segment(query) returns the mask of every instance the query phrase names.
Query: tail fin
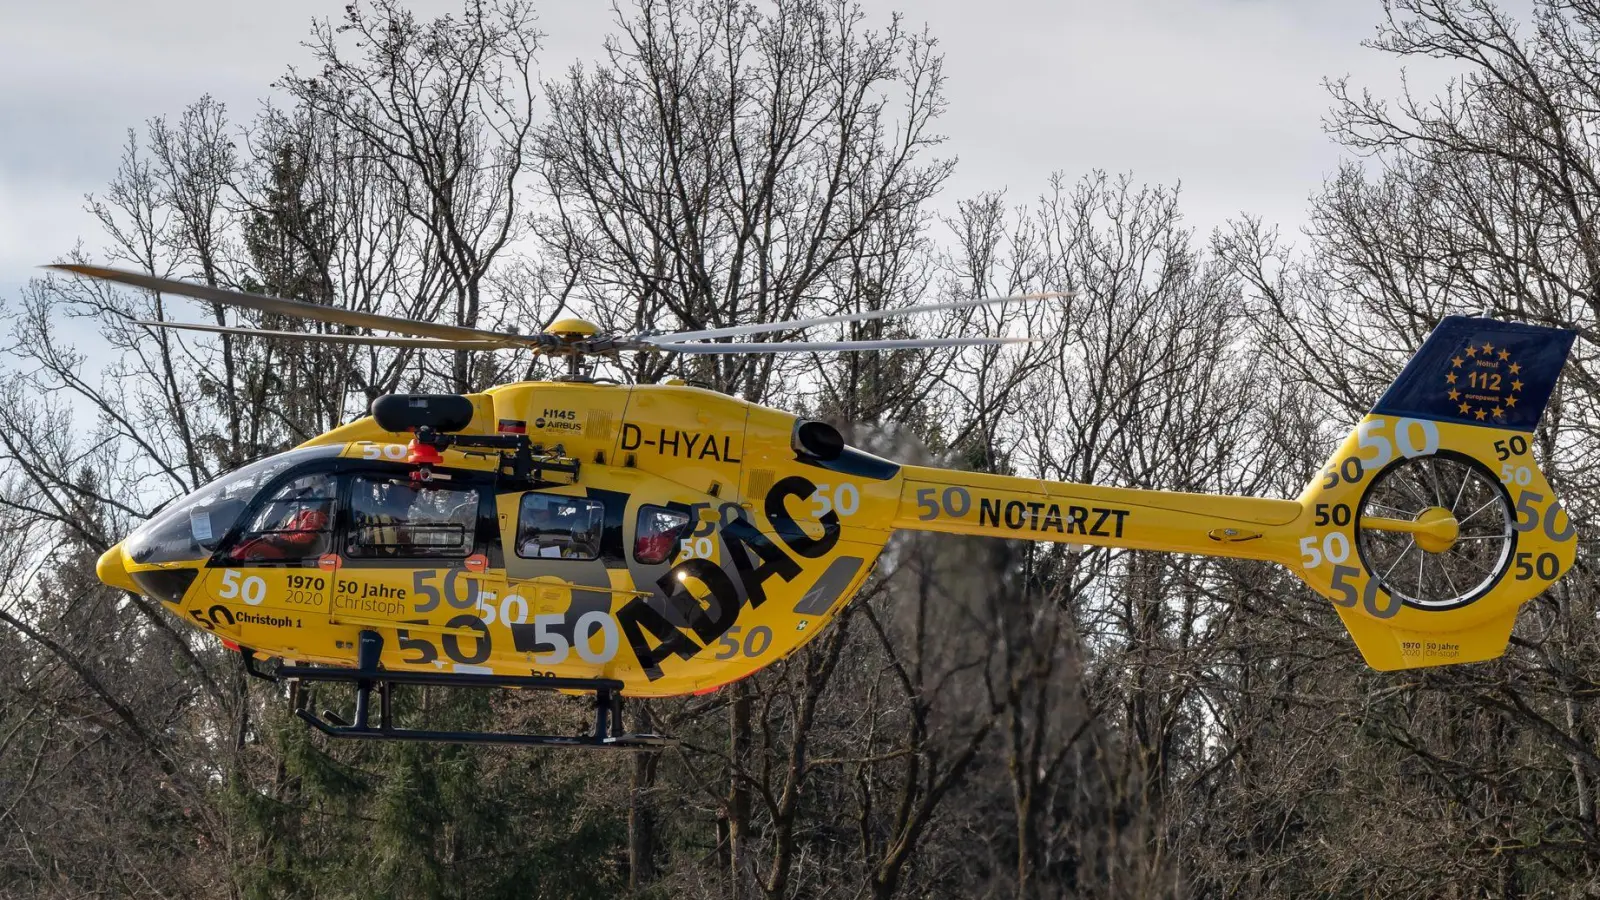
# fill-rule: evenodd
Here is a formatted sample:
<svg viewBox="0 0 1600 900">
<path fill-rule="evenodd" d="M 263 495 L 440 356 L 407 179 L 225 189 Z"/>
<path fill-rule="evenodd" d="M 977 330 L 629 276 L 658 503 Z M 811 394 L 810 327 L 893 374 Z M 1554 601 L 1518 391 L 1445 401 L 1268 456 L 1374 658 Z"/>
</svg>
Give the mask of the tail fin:
<svg viewBox="0 0 1600 900">
<path fill-rule="evenodd" d="M 1491 659 L 1503 654 L 1519 607 L 1559 579 L 1573 564 L 1577 545 L 1573 527 L 1532 456 L 1532 437 L 1575 338 L 1571 331 L 1453 315 L 1440 323 L 1371 412 L 1358 425 L 1301 498 L 1306 534 L 1299 539 L 1298 573 L 1316 590 L 1333 601 L 1368 664 L 1387 670 Z"/>
</svg>

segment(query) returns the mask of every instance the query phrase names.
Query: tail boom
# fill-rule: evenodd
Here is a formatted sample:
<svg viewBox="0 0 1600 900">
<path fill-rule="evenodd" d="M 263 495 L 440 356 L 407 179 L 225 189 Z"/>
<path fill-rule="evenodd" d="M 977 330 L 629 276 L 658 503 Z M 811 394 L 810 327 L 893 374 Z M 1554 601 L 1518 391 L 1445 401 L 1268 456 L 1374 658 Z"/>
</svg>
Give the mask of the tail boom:
<svg viewBox="0 0 1600 900">
<path fill-rule="evenodd" d="M 1450 317 L 1442 320 L 1371 413 L 1361 420 L 1320 474 L 1296 501 L 1129 489 L 906 466 L 894 528 L 1273 561 L 1283 564 L 1333 604 L 1365 659 L 1374 669 L 1393 670 L 1490 659 L 1503 654 L 1519 608 L 1560 579 L 1575 561 L 1577 535 L 1531 452 L 1531 439 L 1575 337 L 1572 332 L 1485 319 Z"/>
<path fill-rule="evenodd" d="M 898 529 L 1069 543 L 1084 545 L 1284 561 L 1291 559 L 1301 505 L 1296 501 L 1144 490 L 1059 482 L 907 465 L 902 469 L 904 481 L 894 528 Z"/>
</svg>

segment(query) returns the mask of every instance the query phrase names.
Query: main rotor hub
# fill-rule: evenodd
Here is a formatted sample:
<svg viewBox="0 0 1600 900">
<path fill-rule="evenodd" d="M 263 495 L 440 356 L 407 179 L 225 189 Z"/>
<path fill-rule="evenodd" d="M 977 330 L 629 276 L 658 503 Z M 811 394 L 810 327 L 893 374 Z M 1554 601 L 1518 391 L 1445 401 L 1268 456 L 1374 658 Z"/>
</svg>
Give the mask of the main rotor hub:
<svg viewBox="0 0 1600 900">
<path fill-rule="evenodd" d="M 598 333 L 598 328 L 594 323 L 578 318 L 568 318 L 554 321 L 544 329 L 544 333 L 566 340 L 579 340 L 591 337 Z"/>
</svg>

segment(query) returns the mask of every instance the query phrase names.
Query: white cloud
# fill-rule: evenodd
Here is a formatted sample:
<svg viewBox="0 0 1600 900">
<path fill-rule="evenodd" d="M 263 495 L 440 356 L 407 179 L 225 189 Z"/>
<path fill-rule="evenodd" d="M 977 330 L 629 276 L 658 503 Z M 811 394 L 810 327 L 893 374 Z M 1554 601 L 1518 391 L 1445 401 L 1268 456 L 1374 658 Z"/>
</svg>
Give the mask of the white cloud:
<svg viewBox="0 0 1600 900">
<path fill-rule="evenodd" d="M 1018 202 L 1039 193 L 1052 170 L 1075 176 L 1094 168 L 1132 172 L 1144 182 L 1183 183 L 1189 220 L 1203 231 L 1243 209 L 1292 228 L 1303 221 L 1307 197 L 1337 164 L 1339 151 L 1321 132 L 1320 119 L 1328 104 L 1320 79 L 1349 73 L 1385 92 L 1396 84 L 1396 62 L 1359 46 L 1381 16 L 1377 0 L 1332 4 L 1190 0 L 992 0 L 978 5 L 966 0 L 870 0 L 868 7 L 879 19 L 898 6 L 914 24 L 925 20 L 946 54 L 950 108 L 941 128 L 960 163 L 945 204 L 986 189 L 1007 188 Z M 0 140 L 0 290 L 27 278 L 27 268 L 68 250 L 79 236 L 94 240 L 95 224 L 82 210 L 84 193 L 101 189 L 114 170 L 125 130 L 154 116 L 175 114 L 205 92 L 225 101 L 236 120 L 248 119 L 286 65 L 307 59 L 301 42 L 314 16 L 340 16 L 344 3 L 315 0 L 225 4 L 186 0 L 129 4 L 115 0 L 58 0 L 51 3 L 4 3 L 0 15 Z M 594 59 L 610 21 L 609 3 L 545 3 L 540 26 L 549 34 L 542 69 L 555 76 L 573 59 Z M 419 15 L 432 15 L 459 8 L 455 0 L 415 2 Z"/>
<path fill-rule="evenodd" d="M 1076 175 L 1096 168 L 1131 172 L 1143 182 L 1184 183 L 1187 218 L 1203 231 L 1245 210 L 1292 229 L 1303 222 L 1307 198 L 1337 165 L 1340 150 L 1324 135 L 1320 121 L 1329 103 L 1321 79 L 1350 73 L 1381 91 L 1397 84 L 1395 61 L 1359 45 L 1372 31 L 1381 12 L 1377 3 L 1289 4 L 1152 0 L 1110 4 L 1076 0 L 1047 7 L 1016 2 L 986 3 L 980 17 L 962 0 L 942 0 L 921 8 L 945 48 L 952 100 L 948 132 L 961 164 L 953 186 L 961 193 L 1006 185 L 1017 200 L 1037 194 L 1051 170 Z"/>
<path fill-rule="evenodd" d="M 33 267 L 67 252 L 82 237 L 92 250 L 98 246 L 97 224 L 83 209 L 85 193 L 101 191 L 115 172 L 127 129 L 159 116 L 175 116 L 205 93 L 226 103 L 233 121 L 248 121 L 290 64 L 304 64 L 310 56 L 301 45 L 314 18 L 342 16 L 343 0 L 283 0 L 218 4 L 204 0 L 155 0 L 132 4 L 115 0 L 54 0 L 48 3 L 0 2 L 0 123 L 0 297 L 8 296 L 33 274 Z M 571 59 L 596 53 L 610 17 L 607 3 L 556 3 L 540 13 L 540 28 L 549 34 L 543 67 L 548 74 L 559 73 Z M 412 0 L 410 7 L 424 18 L 460 10 L 459 0 Z"/>
</svg>

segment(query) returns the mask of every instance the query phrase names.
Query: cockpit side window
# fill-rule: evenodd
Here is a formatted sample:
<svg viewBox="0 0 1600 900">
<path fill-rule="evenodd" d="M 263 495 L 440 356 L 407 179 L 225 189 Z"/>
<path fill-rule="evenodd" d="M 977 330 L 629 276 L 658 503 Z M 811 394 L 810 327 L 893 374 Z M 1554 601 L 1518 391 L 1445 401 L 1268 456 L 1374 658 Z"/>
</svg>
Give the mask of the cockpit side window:
<svg viewBox="0 0 1600 900">
<path fill-rule="evenodd" d="M 352 558 L 463 558 L 473 553 L 480 495 L 476 489 L 423 485 L 401 479 L 359 475 L 352 478 L 350 500 L 351 520 L 346 553 Z"/>
<path fill-rule="evenodd" d="M 575 560 L 592 560 L 598 558 L 605 516 L 603 504 L 597 500 L 533 492 L 523 494 L 520 506 L 516 546 L 518 556 L 525 558 L 555 558 Z"/>
<path fill-rule="evenodd" d="M 301 560 L 320 556 L 330 551 L 333 528 L 333 509 L 336 496 L 336 482 L 330 473 L 316 473 L 295 478 L 282 486 L 255 511 L 228 558 L 237 563 L 266 563 Z"/>
<path fill-rule="evenodd" d="M 337 457 L 343 445 L 323 445 L 285 452 L 234 470 L 189 495 L 174 500 L 132 533 L 124 545 L 132 560 L 138 564 L 172 562 L 202 559 L 210 555 L 229 533 L 259 491 L 293 466 Z"/>
<path fill-rule="evenodd" d="M 645 505 L 640 508 L 635 528 L 634 551 L 635 560 L 641 564 L 651 565 L 663 563 L 672 557 L 681 539 L 688 536 L 691 518 L 687 512 L 654 505 Z"/>
</svg>

